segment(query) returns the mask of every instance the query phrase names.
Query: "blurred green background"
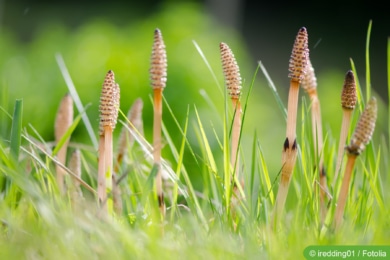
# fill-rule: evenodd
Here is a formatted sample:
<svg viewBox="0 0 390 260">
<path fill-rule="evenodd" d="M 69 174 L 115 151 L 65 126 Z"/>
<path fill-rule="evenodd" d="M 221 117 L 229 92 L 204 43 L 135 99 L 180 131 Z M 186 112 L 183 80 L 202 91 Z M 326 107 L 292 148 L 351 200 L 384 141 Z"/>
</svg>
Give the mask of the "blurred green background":
<svg viewBox="0 0 390 260">
<path fill-rule="evenodd" d="M 389 33 L 389 19 L 372 12 L 370 8 L 360 4 L 353 13 L 349 4 L 330 5 L 316 8 L 309 3 L 298 5 L 261 4 L 257 2 L 233 0 L 225 1 L 119 1 L 86 3 L 78 1 L 12 1 L 0 0 L 0 105 L 11 114 L 14 100 L 21 97 L 24 102 L 24 125 L 27 129 L 30 123 L 47 141 L 54 140 L 53 128 L 55 115 L 60 100 L 68 91 L 55 58 L 55 54 L 61 54 L 84 105 L 89 105 L 87 113 L 97 134 L 98 124 L 98 107 L 101 88 L 106 71 L 112 69 L 121 88 L 121 108 L 125 114 L 135 99 L 140 97 L 144 102 L 143 115 L 146 139 L 152 143 L 152 113 L 151 90 L 148 74 L 154 28 L 160 28 L 167 48 L 168 66 L 168 80 L 164 95 L 180 124 L 184 124 L 187 108 L 191 109 L 189 139 L 196 152 L 197 145 L 195 133 L 196 124 L 194 106 L 199 110 L 201 118 L 215 153 L 221 152 L 215 134 L 222 138 L 224 100 L 223 96 L 224 86 L 219 50 L 219 42 L 226 42 L 234 52 L 243 78 L 243 103 L 246 98 L 259 60 L 265 66 L 274 82 L 283 101 L 287 105 L 288 81 L 288 63 L 293 42 L 300 27 L 305 26 L 308 30 L 312 63 L 316 70 L 325 131 L 337 138 L 341 122 L 340 94 L 346 71 L 351 68 L 349 58 L 353 59 L 358 70 L 360 83 L 365 89 L 365 42 L 369 20 L 373 19 L 371 51 L 373 93 L 380 100 L 379 135 L 386 133 L 388 115 L 384 107 L 388 96 L 386 82 L 386 44 Z M 259 71 L 255 78 L 252 92 L 248 100 L 248 106 L 243 131 L 243 153 L 250 155 L 254 133 L 256 132 L 272 175 L 276 174 L 280 167 L 281 148 L 285 137 L 285 122 L 263 74 Z M 181 140 L 180 132 L 165 107 L 163 118 L 178 148 Z M 82 122 L 71 140 L 92 145 Z M 1 110 L 1 139 L 8 139 L 10 121 Z M 198 167 L 188 155 L 186 166 L 196 173 Z M 198 44 L 211 68 L 211 72 L 193 43 Z M 166 146 L 162 154 L 167 158 L 171 158 L 170 149 Z"/>
</svg>

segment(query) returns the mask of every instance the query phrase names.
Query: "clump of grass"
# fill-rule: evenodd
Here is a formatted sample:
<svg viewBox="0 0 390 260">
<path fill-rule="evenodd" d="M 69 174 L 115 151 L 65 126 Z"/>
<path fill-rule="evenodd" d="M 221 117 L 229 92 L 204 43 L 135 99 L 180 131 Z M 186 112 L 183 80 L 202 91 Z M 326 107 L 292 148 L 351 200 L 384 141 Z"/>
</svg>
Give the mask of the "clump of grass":
<svg viewBox="0 0 390 260">
<path fill-rule="evenodd" d="M 83 198 L 80 182 L 73 178 L 71 178 L 71 180 L 67 182 L 69 183 L 68 188 L 69 186 L 68 191 L 71 203 L 73 208 L 76 210 L 81 203 L 80 202 Z M 80 149 L 76 148 L 73 152 L 69 160 L 69 170 L 71 171 L 80 179 L 82 178 L 81 159 Z"/>
<path fill-rule="evenodd" d="M 126 127 L 123 127 L 119 137 L 117 153 L 116 160 L 112 177 L 112 186 L 113 208 L 116 214 L 119 216 L 122 214 L 122 204 L 121 191 L 119 186 L 120 182 L 125 175 L 119 176 L 120 171 L 120 167 L 123 162 L 123 160 L 126 155 L 128 150 L 132 148 L 135 141 L 133 135 L 131 135 Z M 143 125 L 142 116 L 143 102 L 141 98 L 137 98 L 134 102 L 127 114 L 127 119 L 129 120 L 126 125 L 136 131 L 141 135 L 143 135 Z"/>
<path fill-rule="evenodd" d="M 324 221 L 327 211 L 327 199 L 329 192 L 326 175 L 326 170 L 324 166 L 323 143 L 322 121 L 321 116 L 321 108 L 317 90 L 317 79 L 315 75 L 315 72 L 310 59 L 308 59 L 307 72 L 305 77 L 302 83 L 302 87 L 307 93 L 311 101 L 311 111 L 312 133 L 316 164 L 319 174 L 319 178 L 320 200 L 321 220 Z"/>
<path fill-rule="evenodd" d="M 283 145 L 282 160 L 281 178 L 276 200 L 273 219 L 274 222 L 279 217 L 283 210 L 287 196 L 288 190 L 295 164 L 297 155 L 296 127 L 297 121 L 297 114 L 299 90 L 300 85 L 305 78 L 309 56 L 307 29 L 303 26 L 299 31 L 296 37 L 293 48 L 289 64 L 289 68 L 290 88 L 288 97 L 287 118 L 286 138 Z"/>
<path fill-rule="evenodd" d="M 341 188 L 339 193 L 338 198 L 334 220 L 334 225 L 337 230 L 340 226 L 342 219 L 344 210 L 347 199 L 350 182 L 356 159 L 364 150 L 366 146 L 370 141 L 372 137 L 375 127 L 377 116 L 377 105 L 376 98 L 372 97 L 369 101 L 358 122 L 349 144 L 346 148 L 348 158 L 345 170 Z"/>
</svg>

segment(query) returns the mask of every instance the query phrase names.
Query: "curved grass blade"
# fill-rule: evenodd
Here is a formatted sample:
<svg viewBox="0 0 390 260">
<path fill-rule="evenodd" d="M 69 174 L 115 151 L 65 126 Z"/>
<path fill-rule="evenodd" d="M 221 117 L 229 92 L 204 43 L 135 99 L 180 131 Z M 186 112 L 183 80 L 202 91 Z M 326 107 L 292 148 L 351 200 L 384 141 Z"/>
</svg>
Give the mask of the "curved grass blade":
<svg viewBox="0 0 390 260">
<path fill-rule="evenodd" d="M 369 23 L 367 32 L 366 43 L 365 55 L 366 61 L 366 102 L 368 102 L 370 100 L 371 96 L 371 86 L 370 71 L 370 67 L 369 50 L 370 40 L 372 25 L 372 20 L 370 20 Z"/>
<path fill-rule="evenodd" d="M 65 133 L 58 142 L 56 146 L 53 150 L 52 155 L 55 156 L 64 144 L 70 137 L 75 129 L 79 123 L 82 117 L 82 114 L 79 114 L 74 120 L 70 127 L 69 127 Z"/>
<path fill-rule="evenodd" d="M 363 99 L 362 94 L 360 83 L 357 74 L 358 76 L 357 71 L 354 62 L 352 58 L 350 58 L 351 68 L 353 72 L 353 73 L 356 77 L 355 76 L 356 90 L 357 97 L 358 103 L 357 101 L 359 108 L 359 114 L 361 114 L 363 110 L 364 103 L 365 103 Z"/>
<path fill-rule="evenodd" d="M 94 131 L 87 115 L 82 113 L 83 109 L 84 111 L 83 105 L 79 97 L 70 75 L 68 71 L 62 56 L 59 52 L 55 56 L 59 67 L 70 93 L 80 114 L 82 114 L 82 118 L 85 125 L 90 138 L 95 149 L 96 151 L 98 148 L 98 141 L 95 135 Z"/>
<path fill-rule="evenodd" d="M 260 60 L 258 63 L 258 64 L 263 73 L 274 96 L 276 100 L 278 105 L 282 112 L 285 119 L 287 118 L 287 110 L 283 103 L 272 80 L 264 66 Z"/>
</svg>

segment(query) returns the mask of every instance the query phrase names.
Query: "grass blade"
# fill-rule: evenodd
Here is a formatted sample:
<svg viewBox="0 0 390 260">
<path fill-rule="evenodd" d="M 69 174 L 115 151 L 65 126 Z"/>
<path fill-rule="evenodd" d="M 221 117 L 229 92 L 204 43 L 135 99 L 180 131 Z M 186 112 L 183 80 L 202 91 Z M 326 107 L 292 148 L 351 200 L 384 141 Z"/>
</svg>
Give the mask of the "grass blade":
<svg viewBox="0 0 390 260">
<path fill-rule="evenodd" d="M 270 87 L 275 98 L 279 107 L 281 110 L 285 119 L 287 118 L 287 110 L 283 103 L 272 80 L 264 66 L 260 60 L 258 63 L 258 64 L 264 75 L 265 76 L 269 86 Z"/>
<path fill-rule="evenodd" d="M 86 114 L 82 113 L 83 110 L 85 110 L 83 105 L 79 97 L 70 75 L 68 71 L 62 56 L 61 54 L 57 53 L 55 56 L 59 67 L 70 93 L 80 114 L 82 114 L 82 118 L 85 125 L 90 138 L 95 149 L 96 151 L 98 148 L 98 141 L 95 135 L 95 133 L 89 120 L 89 119 Z"/>
<path fill-rule="evenodd" d="M 23 100 L 18 98 L 15 102 L 13 118 L 12 125 L 10 143 L 10 152 L 13 157 L 17 160 L 18 160 L 21 142 L 22 121 Z"/>
<path fill-rule="evenodd" d="M 370 20 L 369 23 L 367 32 L 366 43 L 365 55 L 366 59 L 366 102 L 368 102 L 371 96 L 371 87 L 370 70 L 369 47 L 370 43 L 370 39 L 372 24 L 372 20 Z"/>
</svg>

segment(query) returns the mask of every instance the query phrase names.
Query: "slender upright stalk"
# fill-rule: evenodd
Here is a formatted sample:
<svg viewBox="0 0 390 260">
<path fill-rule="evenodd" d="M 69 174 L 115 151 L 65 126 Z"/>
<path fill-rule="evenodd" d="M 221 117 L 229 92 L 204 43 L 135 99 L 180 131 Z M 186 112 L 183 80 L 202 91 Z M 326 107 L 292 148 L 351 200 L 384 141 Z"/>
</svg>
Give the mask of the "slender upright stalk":
<svg viewBox="0 0 390 260">
<path fill-rule="evenodd" d="M 335 187 L 336 182 L 338 178 L 339 173 L 341 169 L 342 161 L 344 153 L 344 150 L 349 130 L 352 113 L 355 107 L 357 102 L 356 85 L 354 76 L 352 71 L 350 70 L 346 73 L 343 88 L 341 94 L 341 104 L 343 112 L 342 125 L 340 132 L 340 136 L 339 143 L 337 160 L 336 165 L 336 169 L 333 183 L 333 187 Z"/>
<path fill-rule="evenodd" d="M 281 180 L 275 204 L 272 221 L 277 221 L 278 216 L 282 213 L 285 203 L 289 186 L 296 161 L 297 153 L 296 130 L 297 111 L 298 105 L 299 87 L 305 76 L 309 57 L 308 42 L 308 37 L 306 27 L 301 27 L 297 35 L 294 44 L 291 56 L 289 66 L 290 87 L 288 99 L 287 116 L 286 138 L 283 145 L 282 159 Z"/>
<path fill-rule="evenodd" d="M 57 112 L 55 123 L 55 140 L 57 144 L 67 131 L 71 125 L 73 121 L 73 102 L 72 97 L 67 93 L 62 99 L 59 108 Z M 66 190 L 64 176 L 65 178 L 66 173 L 61 167 L 56 164 L 56 178 L 59 190 L 61 194 L 65 194 Z M 66 165 L 66 158 L 69 141 L 69 137 L 67 139 L 60 149 L 57 154 L 58 161 L 65 165 Z"/>
<path fill-rule="evenodd" d="M 234 173 L 239 181 L 241 186 L 244 187 L 244 179 L 239 170 L 240 169 L 239 158 L 238 149 L 239 151 L 239 143 L 241 127 L 241 114 L 242 114 L 240 98 L 241 94 L 241 78 L 238 65 L 235 58 L 233 53 L 227 44 L 222 42 L 220 44 L 220 48 L 221 58 L 226 87 L 231 98 L 233 106 L 234 112 L 234 116 L 232 129 L 231 146 L 231 165 L 234 169 Z M 237 190 L 235 187 L 236 195 L 239 195 Z M 236 184 L 233 186 L 236 187 Z"/>
<path fill-rule="evenodd" d="M 161 139 L 162 117 L 162 92 L 166 85 L 167 75 L 167 61 L 165 47 L 160 29 L 156 29 L 154 33 L 154 41 L 152 49 L 151 62 L 150 74 L 151 84 L 153 89 L 154 95 L 153 102 L 154 100 L 154 109 L 153 132 L 153 155 L 155 167 L 157 167 L 156 181 L 155 181 L 157 197 L 162 217 L 165 217 L 165 208 L 164 195 L 162 181 L 161 156 L 161 152 L 162 144 Z"/>
<path fill-rule="evenodd" d="M 112 134 L 117 122 L 119 107 L 120 90 L 118 85 L 115 81 L 113 70 L 109 70 L 104 81 L 100 99 L 100 104 L 99 109 L 100 113 L 99 136 L 99 153 L 98 176 L 98 198 L 102 208 L 106 209 L 107 192 L 106 189 L 111 187 L 113 167 L 113 143 Z"/>
<path fill-rule="evenodd" d="M 302 87 L 307 93 L 311 101 L 312 134 L 313 138 L 314 150 L 316 154 L 315 158 L 316 162 L 315 161 L 319 174 L 319 179 L 320 187 L 319 191 L 320 197 L 320 201 L 321 221 L 323 222 L 325 219 L 327 211 L 327 196 L 329 192 L 327 181 L 325 168 L 323 163 L 324 159 L 322 150 L 323 148 L 323 140 L 322 125 L 320 103 L 318 96 L 317 87 L 317 80 L 315 76 L 315 72 L 310 59 L 308 59 L 308 63 L 307 72 L 305 77 L 302 83 Z"/>
<path fill-rule="evenodd" d="M 377 105 L 376 100 L 373 96 L 369 101 L 358 122 L 354 132 L 351 139 L 350 144 L 346 148 L 348 158 L 340 191 L 338 198 L 334 220 L 334 225 L 337 230 L 340 227 L 348 195 L 349 186 L 355 162 L 357 157 L 362 153 L 366 146 L 370 141 L 372 137 L 375 127 L 377 115 Z"/>
</svg>

